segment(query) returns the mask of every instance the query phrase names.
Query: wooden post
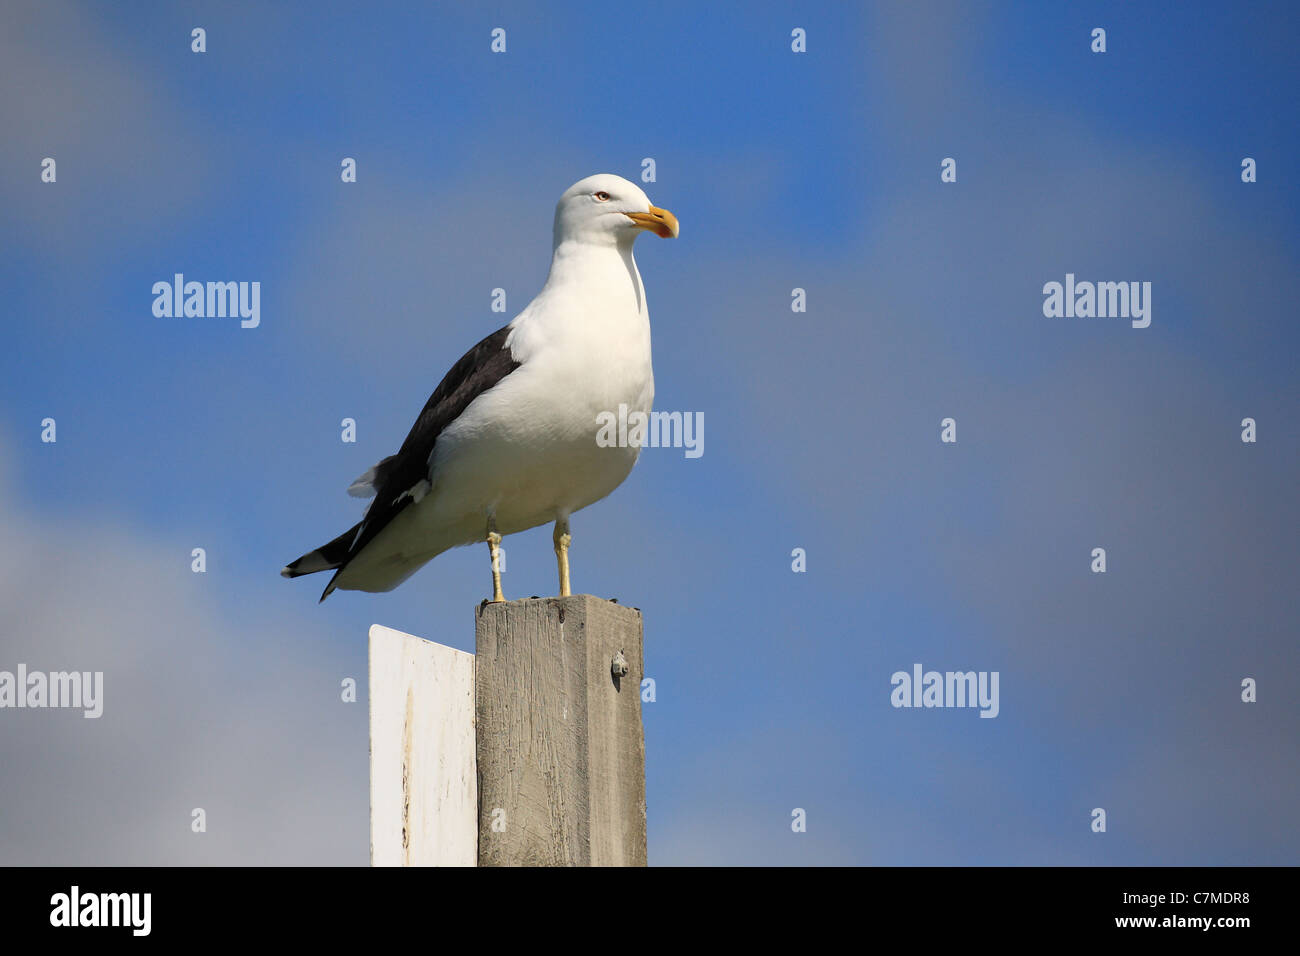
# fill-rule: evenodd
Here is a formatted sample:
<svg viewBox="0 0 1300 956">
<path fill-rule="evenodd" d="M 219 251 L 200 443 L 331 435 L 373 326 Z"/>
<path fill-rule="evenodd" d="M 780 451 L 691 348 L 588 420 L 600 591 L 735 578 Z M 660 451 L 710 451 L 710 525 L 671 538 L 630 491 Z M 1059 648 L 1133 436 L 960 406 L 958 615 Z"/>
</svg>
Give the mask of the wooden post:
<svg viewBox="0 0 1300 956">
<path fill-rule="evenodd" d="M 369 662 L 371 829 L 371 863 L 375 866 L 475 866 L 477 853 L 477 800 L 474 728 L 474 655 L 374 624 L 370 629 Z"/>
<path fill-rule="evenodd" d="M 646 865 L 645 755 L 639 689 L 643 675 L 642 620 L 639 612 L 590 595 L 483 604 L 477 614 L 475 684 L 476 745 L 479 794 L 478 865 Z"/>
</svg>

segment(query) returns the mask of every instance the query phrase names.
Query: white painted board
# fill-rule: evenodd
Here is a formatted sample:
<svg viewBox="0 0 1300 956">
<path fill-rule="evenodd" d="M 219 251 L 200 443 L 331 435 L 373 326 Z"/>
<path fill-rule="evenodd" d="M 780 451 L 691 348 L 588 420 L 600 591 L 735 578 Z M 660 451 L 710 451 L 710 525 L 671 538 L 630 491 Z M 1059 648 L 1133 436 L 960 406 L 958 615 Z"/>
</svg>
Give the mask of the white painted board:
<svg viewBox="0 0 1300 956">
<path fill-rule="evenodd" d="M 474 655 L 376 624 L 369 631 L 371 866 L 476 866 L 478 837 L 475 738 Z"/>
</svg>

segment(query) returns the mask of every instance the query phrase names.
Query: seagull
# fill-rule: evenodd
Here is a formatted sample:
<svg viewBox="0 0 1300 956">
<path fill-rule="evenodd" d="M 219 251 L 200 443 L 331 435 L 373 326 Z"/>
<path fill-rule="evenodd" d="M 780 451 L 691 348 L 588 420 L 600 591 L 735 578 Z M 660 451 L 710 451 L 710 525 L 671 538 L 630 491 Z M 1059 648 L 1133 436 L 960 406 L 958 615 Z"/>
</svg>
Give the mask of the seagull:
<svg viewBox="0 0 1300 956">
<path fill-rule="evenodd" d="M 650 329 L 645 290 L 632 252 L 635 239 L 646 230 L 667 239 L 680 233 L 675 215 L 654 205 L 637 185 L 616 175 L 598 174 L 579 181 L 562 194 L 555 211 L 551 268 L 542 290 L 509 324 L 483 339 L 452 366 L 429 398 L 397 453 L 381 460 L 352 483 L 349 494 L 374 499 L 357 525 L 286 566 L 280 573 L 289 578 L 333 569 L 320 601 L 337 589 L 382 592 L 394 589 L 434 557 L 450 548 L 487 541 L 492 566 L 493 602 L 504 602 L 499 567 L 501 537 L 553 521 L 560 596 L 570 596 L 570 515 L 609 495 L 628 476 L 640 453 L 637 445 L 603 447 L 596 439 L 598 418 L 623 407 L 649 415 L 654 396 Z"/>
</svg>

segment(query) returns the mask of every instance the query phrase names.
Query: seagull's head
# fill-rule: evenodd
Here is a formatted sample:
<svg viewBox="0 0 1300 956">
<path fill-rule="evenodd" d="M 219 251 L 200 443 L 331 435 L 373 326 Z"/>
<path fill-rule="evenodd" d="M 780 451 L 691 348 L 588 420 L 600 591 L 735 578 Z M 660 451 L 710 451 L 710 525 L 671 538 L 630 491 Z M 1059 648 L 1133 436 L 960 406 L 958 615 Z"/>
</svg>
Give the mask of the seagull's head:
<svg viewBox="0 0 1300 956">
<path fill-rule="evenodd" d="M 650 231 L 663 238 L 677 237 L 679 230 L 678 221 L 671 212 L 655 206 L 637 185 L 621 177 L 610 174 L 597 174 L 581 180 L 566 190 L 557 203 L 554 226 L 555 246 L 569 240 L 602 244 L 630 244 L 642 231 Z"/>
</svg>

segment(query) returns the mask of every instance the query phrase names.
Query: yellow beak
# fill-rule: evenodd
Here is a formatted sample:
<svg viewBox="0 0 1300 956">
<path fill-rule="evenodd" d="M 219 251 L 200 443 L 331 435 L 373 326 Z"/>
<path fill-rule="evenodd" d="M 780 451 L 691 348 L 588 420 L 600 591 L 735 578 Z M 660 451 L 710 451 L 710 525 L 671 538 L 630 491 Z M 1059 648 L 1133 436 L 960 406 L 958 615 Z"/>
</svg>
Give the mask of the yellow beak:
<svg viewBox="0 0 1300 956">
<path fill-rule="evenodd" d="M 665 209 L 652 206 L 647 213 L 624 213 L 642 228 L 649 229 L 661 238 L 673 238 L 679 236 L 679 224 L 675 215 Z"/>
</svg>

